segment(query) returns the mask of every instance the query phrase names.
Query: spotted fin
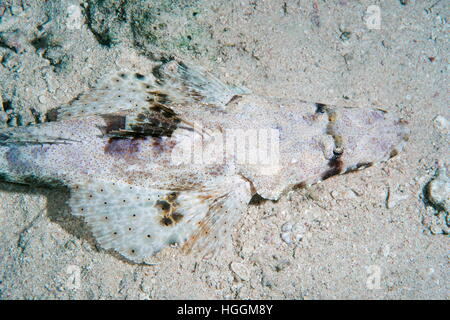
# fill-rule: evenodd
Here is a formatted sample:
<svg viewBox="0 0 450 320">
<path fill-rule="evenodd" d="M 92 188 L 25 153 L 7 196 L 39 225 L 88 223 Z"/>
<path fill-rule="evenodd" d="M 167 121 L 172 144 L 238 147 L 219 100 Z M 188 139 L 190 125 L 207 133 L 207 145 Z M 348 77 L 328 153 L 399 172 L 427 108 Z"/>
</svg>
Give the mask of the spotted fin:
<svg viewBox="0 0 450 320">
<path fill-rule="evenodd" d="M 250 93 L 249 90 L 243 87 L 236 87 L 224 84 L 212 75 L 202 69 L 189 66 L 182 62 L 172 60 L 162 64 L 153 70 L 156 78 L 156 82 L 160 87 L 160 91 L 167 95 L 167 99 L 175 103 L 197 103 L 219 107 L 223 107 L 236 96 Z"/>
<path fill-rule="evenodd" d="M 73 186 L 71 190 L 71 197 L 69 204 L 74 215 L 84 217 L 99 244 L 106 249 L 114 249 L 129 260 L 140 263 L 146 258 L 156 253 L 165 247 L 172 244 L 180 244 L 188 251 L 194 248 L 198 248 L 205 252 L 215 251 L 222 242 L 231 233 L 231 228 L 245 208 L 250 198 L 250 193 L 248 183 L 239 177 L 223 177 L 208 185 L 202 186 L 195 190 L 164 190 L 139 187 L 123 183 L 115 183 L 103 181 L 90 181 L 86 183 Z"/>
<path fill-rule="evenodd" d="M 131 112 L 138 113 L 143 111 L 156 101 L 164 99 L 159 95 L 152 93 L 156 88 L 154 80 L 152 76 L 148 77 L 141 74 L 123 71 L 112 74 L 105 79 L 95 88 L 86 93 L 81 95 L 67 105 L 63 105 L 49 112 L 46 118 L 50 121 L 59 121 L 90 116 L 109 115 L 125 115 Z"/>
<path fill-rule="evenodd" d="M 152 75 L 144 75 L 135 72 L 121 71 L 113 74 L 101 82 L 98 87 L 85 94 L 81 95 L 69 104 L 61 106 L 49 112 L 47 118 L 51 121 L 57 121 L 96 115 L 122 115 L 130 113 L 140 113 L 152 105 L 159 104 L 173 107 L 177 104 L 193 104 L 223 107 L 236 96 L 249 93 L 247 89 L 227 85 L 221 82 L 213 76 L 202 70 L 190 67 L 183 63 L 172 60 L 155 67 Z"/>
</svg>

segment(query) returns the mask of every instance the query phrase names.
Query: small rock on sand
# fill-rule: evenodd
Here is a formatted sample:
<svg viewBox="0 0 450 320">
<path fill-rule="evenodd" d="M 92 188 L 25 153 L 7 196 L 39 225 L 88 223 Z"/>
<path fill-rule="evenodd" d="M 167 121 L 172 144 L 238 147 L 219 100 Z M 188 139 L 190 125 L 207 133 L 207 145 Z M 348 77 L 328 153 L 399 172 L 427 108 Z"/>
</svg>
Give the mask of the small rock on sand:
<svg viewBox="0 0 450 320">
<path fill-rule="evenodd" d="M 241 263 L 237 262 L 232 262 L 230 266 L 230 268 L 239 279 L 243 281 L 248 281 L 250 278 L 250 273 L 245 265 Z"/>
<path fill-rule="evenodd" d="M 441 166 L 438 170 L 435 178 L 429 182 L 426 188 L 426 194 L 427 198 L 434 208 L 438 210 L 445 210 L 448 214 L 450 207 L 450 181 L 446 174 L 446 170 L 445 166 Z"/>
<path fill-rule="evenodd" d="M 448 120 L 444 117 L 440 115 L 439 115 L 435 117 L 433 123 L 434 121 L 434 126 L 439 130 L 443 132 L 447 132 L 450 128 L 450 124 Z"/>
</svg>

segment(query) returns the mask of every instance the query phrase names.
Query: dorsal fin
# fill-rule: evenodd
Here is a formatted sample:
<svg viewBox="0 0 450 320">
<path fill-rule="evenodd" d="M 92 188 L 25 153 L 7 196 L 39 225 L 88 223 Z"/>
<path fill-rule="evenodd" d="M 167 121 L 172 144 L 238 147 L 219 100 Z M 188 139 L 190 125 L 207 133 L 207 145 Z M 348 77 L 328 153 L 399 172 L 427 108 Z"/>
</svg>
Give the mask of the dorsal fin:
<svg viewBox="0 0 450 320">
<path fill-rule="evenodd" d="M 99 86 L 73 100 L 70 104 L 61 106 L 49 112 L 48 120 L 57 121 L 96 115 L 126 115 L 131 113 L 136 114 L 141 113 L 151 105 L 156 104 L 161 104 L 173 109 L 178 104 L 188 104 L 218 107 L 223 107 L 236 96 L 249 93 L 248 89 L 226 85 L 210 74 L 198 68 L 189 67 L 184 63 L 173 60 L 169 60 L 154 68 L 153 74 L 145 75 L 135 72 L 121 71 L 113 74 L 102 81 Z"/>
<path fill-rule="evenodd" d="M 250 93 L 248 89 L 241 87 L 236 87 L 225 84 L 209 73 L 202 69 L 189 66 L 182 62 L 171 60 L 160 65 L 152 70 L 162 91 L 166 93 L 173 102 L 178 103 L 187 103 L 194 102 L 223 107 L 236 95 L 241 95 Z"/>
</svg>

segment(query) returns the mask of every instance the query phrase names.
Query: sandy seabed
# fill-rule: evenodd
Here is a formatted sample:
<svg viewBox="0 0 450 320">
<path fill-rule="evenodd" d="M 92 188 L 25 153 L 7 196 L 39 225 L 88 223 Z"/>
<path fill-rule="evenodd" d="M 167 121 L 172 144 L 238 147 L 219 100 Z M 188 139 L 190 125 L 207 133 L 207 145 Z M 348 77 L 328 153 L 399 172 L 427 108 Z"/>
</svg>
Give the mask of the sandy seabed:
<svg viewBox="0 0 450 320">
<path fill-rule="evenodd" d="M 183 254 L 176 248 L 167 248 L 153 257 L 154 266 L 132 264 L 98 247 L 83 222 L 72 217 L 66 205 L 67 192 L 2 183 L 0 187 L 0 299 L 449 299 L 449 245 L 447 215 L 428 205 L 423 190 L 439 168 L 449 164 L 448 54 L 449 50 L 448 5 L 447 1 L 349 1 L 300 1 L 292 0 L 240 1 L 230 0 L 130 1 L 114 6 L 110 2 L 66 0 L 60 1 L 5 1 L 0 3 L 0 92 L 4 111 L 13 110 L 15 115 L 8 125 L 32 123 L 34 116 L 73 99 L 112 71 L 127 68 L 148 72 L 152 64 L 142 55 L 152 58 L 160 50 L 201 65 L 226 82 L 247 87 L 257 94 L 363 108 L 376 106 L 398 114 L 409 122 L 411 137 L 405 150 L 390 161 L 353 174 L 335 177 L 309 188 L 290 192 L 276 202 L 267 201 L 251 205 L 234 230 L 232 247 L 214 259 L 201 260 Z"/>
</svg>

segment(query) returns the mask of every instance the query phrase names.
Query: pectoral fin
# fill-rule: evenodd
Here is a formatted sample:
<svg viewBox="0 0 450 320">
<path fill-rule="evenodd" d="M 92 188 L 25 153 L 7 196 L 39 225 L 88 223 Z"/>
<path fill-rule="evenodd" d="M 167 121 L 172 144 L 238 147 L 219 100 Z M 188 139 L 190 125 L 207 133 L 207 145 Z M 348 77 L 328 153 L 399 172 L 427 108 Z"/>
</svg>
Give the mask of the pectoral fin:
<svg viewBox="0 0 450 320">
<path fill-rule="evenodd" d="M 197 248 L 204 252 L 216 251 L 229 235 L 234 225 L 250 199 L 250 193 L 248 183 L 239 177 L 222 177 L 215 182 L 190 190 L 163 190 L 155 188 L 145 188 L 122 183 L 116 183 L 105 181 L 93 181 L 73 186 L 71 193 L 70 206 L 74 215 L 84 217 L 87 223 L 91 228 L 96 239 L 104 249 L 113 249 L 128 259 L 136 262 L 140 262 L 171 244 L 181 244 L 186 251 Z"/>
</svg>

